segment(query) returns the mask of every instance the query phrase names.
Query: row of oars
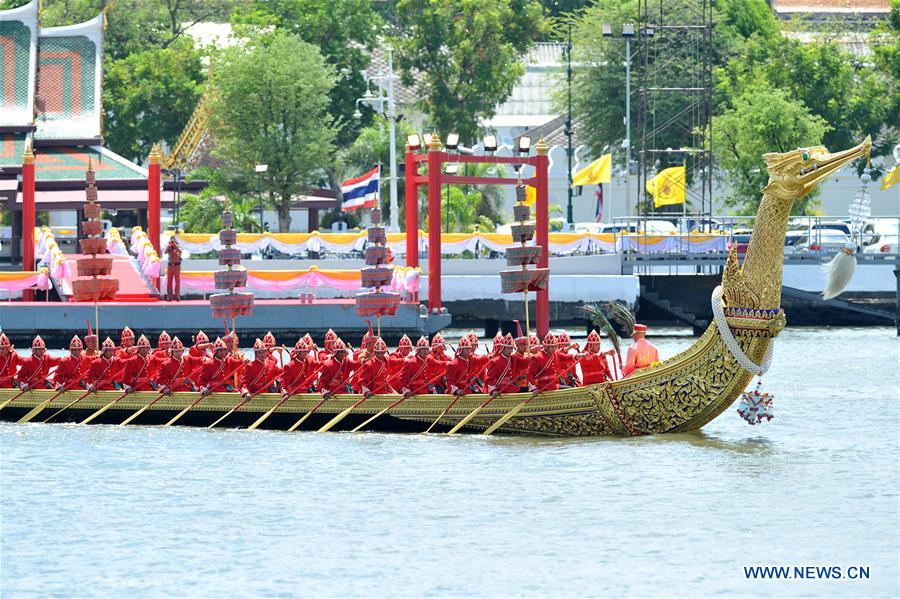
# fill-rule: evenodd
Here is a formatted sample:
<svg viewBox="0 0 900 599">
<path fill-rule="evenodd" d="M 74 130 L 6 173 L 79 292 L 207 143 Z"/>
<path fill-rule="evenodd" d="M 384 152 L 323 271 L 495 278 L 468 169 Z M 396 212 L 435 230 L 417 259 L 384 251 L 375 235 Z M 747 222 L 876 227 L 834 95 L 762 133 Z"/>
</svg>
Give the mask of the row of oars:
<svg viewBox="0 0 900 599">
<path fill-rule="evenodd" d="M 546 388 L 535 391 L 485 430 L 483 434 L 490 435 L 522 410 L 526 405 L 543 392 Z M 453 427 L 447 434 L 455 434 L 470 422 L 500 395 L 492 395 Z M 317 432 L 327 432 L 348 416 L 369 398 L 364 397 L 341 412 L 320 428 Z M 26 424 L 50 405 L 52 401 L 70 389 L 65 387 L 54 395 L 39 404 L 17 421 Z M 263 386 L 261 390 L 243 399 L 230 410 L 206 428 L 214 428 L 228 417 L 270 386 L 274 382 L 274 378 Z M 352 432 L 358 432 L 380 417 L 405 401 L 409 397 L 401 397 L 353 429 Z M 83 420 L 81 424 L 90 423 L 132 393 L 134 390 L 126 392 L 97 410 Z M 249 426 L 249 430 L 255 430 L 282 405 L 293 396 L 286 396 Z M 296 430 L 331 397 L 326 396 L 289 428 L 288 433 Z M 95 390 L 89 390 L 55 412 L 43 422 L 49 422 L 90 395 Z M 167 393 L 160 393 L 157 397 L 137 411 L 119 425 L 124 426 L 130 423 L 164 397 Z M 201 394 L 198 398 L 182 410 L 163 426 L 167 427 L 174 424 L 201 401 L 206 396 Z M 441 421 L 462 396 L 455 396 L 436 419 L 424 432 L 429 433 L 437 423 Z M 0 405 L 0 411 L 23 395 L 23 391 Z M 298 386 L 302 388 L 311 381 L 314 373 Z M 470 381 L 475 379 L 484 371 L 483 367 L 480 372 L 470 377 Z M 438 380 L 438 376 L 428 384 Z"/>
</svg>

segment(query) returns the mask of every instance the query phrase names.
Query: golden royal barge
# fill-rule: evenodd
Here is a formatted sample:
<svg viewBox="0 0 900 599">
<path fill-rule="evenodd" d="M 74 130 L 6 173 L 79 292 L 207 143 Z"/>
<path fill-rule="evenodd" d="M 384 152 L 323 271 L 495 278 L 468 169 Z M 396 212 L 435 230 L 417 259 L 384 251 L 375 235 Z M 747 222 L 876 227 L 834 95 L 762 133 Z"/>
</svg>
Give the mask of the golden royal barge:
<svg viewBox="0 0 900 599">
<path fill-rule="evenodd" d="M 178 420 L 178 425 L 234 427 L 251 426 L 272 409 L 259 428 L 287 430 L 316 407 L 316 411 L 295 430 L 318 430 L 340 414 L 345 416 L 330 430 L 353 430 L 364 424 L 369 431 L 421 433 L 436 421 L 433 431 L 484 432 L 502 418 L 507 417 L 496 433 L 554 436 L 642 435 L 696 431 L 730 407 L 754 377 L 745 364 L 767 364 L 774 338 L 787 323 L 780 307 L 784 241 L 792 203 L 841 166 L 870 152 L 870 138 L 853 148 L 832 154 L 821 146 L 763 155 L 769 175 L 744 263 L 740 266 L 734 250 L 728 257 L 721 285 L 712 301 L 720 303 L 723 323 L 713 323 L 689 349 L 620 381 L 546 392 L 524 405 L 529 393 L 502 395 L 479 410 L 489 397 L 473 394 L 454 402 L 452 395 L 417 395 L 399 403 L 396 395 L 375 396 L 359 404 L 360 395 L 338 395 L 322 403 L 319 395 L 297 395 L 278 405 L 281 399 L 278 394 L 261 394 L 220 420 L 241 401 L 235 393 L 213 394 L 197 402 L 197 393 L 178 393 L 159 399 L 130 424 L 163 425 L 192 405 Z M 111 406 L 91 422 L 118 425 L 159 397 L 155 392 L 137 392 L 123 398 L 118 391 L 95 392 L 57 416 L 54 421 L 82 421 L 101 408 Z M 26 393 L 0 411 L 0 419 L 16 421 L 54 395 L 53 391 L 37 390 Z M 34 420 L 40 421 L 78 398 L 83 392 L 72 391 L 55 398 Z M 0 404 L 18 394 L 16 389 L 0 390 Z"/>
</svg>

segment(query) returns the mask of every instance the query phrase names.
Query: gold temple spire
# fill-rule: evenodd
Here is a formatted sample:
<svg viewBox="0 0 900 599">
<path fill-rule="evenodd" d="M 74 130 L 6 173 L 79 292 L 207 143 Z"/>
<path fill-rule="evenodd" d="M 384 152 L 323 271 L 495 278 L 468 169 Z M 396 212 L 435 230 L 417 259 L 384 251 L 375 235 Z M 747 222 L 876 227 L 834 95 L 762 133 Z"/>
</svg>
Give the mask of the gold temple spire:
<svg viewBox="0 0 900 599">
<path fill-rule="evenodd" d="M 32 149 L 32 140 L 28 139 L 26 142 L 25 149 L 23 155 L 23 164 L 35 164 L 35 156 Z"/>
</svg>

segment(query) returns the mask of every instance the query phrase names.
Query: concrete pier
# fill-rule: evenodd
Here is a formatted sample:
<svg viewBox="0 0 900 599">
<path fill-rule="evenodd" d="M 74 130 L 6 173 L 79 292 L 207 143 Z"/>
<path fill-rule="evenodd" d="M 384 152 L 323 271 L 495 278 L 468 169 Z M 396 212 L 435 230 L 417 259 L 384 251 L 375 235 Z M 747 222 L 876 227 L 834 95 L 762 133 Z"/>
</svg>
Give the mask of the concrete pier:
<svg viewBox="0 0 900 599">
<path fill-rule="evenodd" d="M 330 327 L 355 345 L 368 325 L 356 313 L 353 300 L 318 300 L 312 304 L 304 304 L 296 300 L 257 300 L 252 315 L 236 318 L 236 328 L 244 346 L 271 330 L 281 342 L 292 342 L 307 332 L 319 340 Z M 208 301 L 188 300 L 179 302 L 120 302 L 99 304 L 100 339 L 108 335 L 117 342 L 119 333 L 125 326 L 130 326 L 138 335 L 145 334 L 153 340 L 163 330 L 178 336 L 187 344 L 198 329 L 202 329 L 212 338 L 224 334 L 223 320 L 212 317 Z M 87 330 L 86 320 L 94 326 L 94 303 L 1 302 L 0 307 L 0 328 L 19 346 L 28 346 L 33 336 L 39 334 L 52 346 L 66 346 L 73 335 L 83 336 Z M 450 316 L 446 314 L 432 315 L 421 314 L 417 303 L 402 303 L 396 316 L 381 318 L 381 334 L 389 342 L 395 342 L 405 333 L 415 340 L 419 335 L 430 335 L 450 325 Z"/>
</svg>

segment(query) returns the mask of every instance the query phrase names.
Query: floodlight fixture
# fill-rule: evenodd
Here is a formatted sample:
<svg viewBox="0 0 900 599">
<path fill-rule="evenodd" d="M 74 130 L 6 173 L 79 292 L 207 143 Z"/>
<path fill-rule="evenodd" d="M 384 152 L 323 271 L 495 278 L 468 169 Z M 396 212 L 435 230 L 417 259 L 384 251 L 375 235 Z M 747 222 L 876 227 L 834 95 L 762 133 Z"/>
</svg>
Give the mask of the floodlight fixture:
<svg viewBox="0 0 900 599">
<path fill-rule="evenodd" d="M 611 25 L 608 23 L 603 23 L 601 27 L 601 29 L 603 37 L 612 37 L 613 34 Z"/>
<path fill-rule="evenodd" d="M 430 146 L 432 138 L 432 137 L 431 133 L 425 133 L 423 136 L 423 140 L 426 147 Z"/>
<path fill-rule="evenodd" d="M 530 150 L 531 144 L 531 137 L 523 135 L 519 137 L 518 146 L 518 152 L 521 154 L 528 154 Z"/>
<path fill-rule="evenodd" d="M 255 165 L 255 172 L 260 173 L 262 173 L 267 172 L 268 168 L 268 164 L 259 164 Z"/>
<path fill-rule="evenodd" d="M 635 33 L 634 23 L 627 23 L 623 25 L 622 32 L 622 37 L 634 37 Z"/>
<path fill-rule="evenodd" d="M 416 133 L 407 136 L 407 146 L 409 150 L 414 151 L 421 149 L 421 141 L 420 136 Z"/>
<path fill-rule="evenodd" d="M 459 133 L 449 133 L 447 136 L 445 145 L 446 149 L 451 150 L 455 150 L 459 145 Z"/>
<path fill-rule="evenodd" d="M 497 151 L 498 146 L 497 139 L 496 135 L 486 135 L 483 140 L 484 148 L 485 153 L 492 153 Z"/>
<path fill-rule="evenodd" d="M 444 167 L 445 174 L 454 175 L 458 174 L 459 170 L 459 163 L 447 163 Z"/>
</svg>

